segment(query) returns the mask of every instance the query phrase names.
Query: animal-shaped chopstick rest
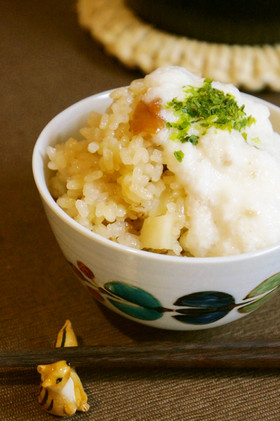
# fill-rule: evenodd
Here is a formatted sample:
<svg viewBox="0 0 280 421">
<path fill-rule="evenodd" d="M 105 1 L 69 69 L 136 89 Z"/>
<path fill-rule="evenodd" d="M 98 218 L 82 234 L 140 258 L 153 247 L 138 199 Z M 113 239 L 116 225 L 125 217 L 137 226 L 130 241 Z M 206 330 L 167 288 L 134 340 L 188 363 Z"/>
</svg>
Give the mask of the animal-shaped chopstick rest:
<svg viewBox="0 0 280 421">
<path fill-rule="evenodd" d="M 81 381 L 74 368 L 69 365 L 66 361 L 62 360 L 49 365 L 38 365 L 37 370 L 41 376 L 41 387 L 39 397 L 39 403 L 48 413 L 59 416 L 69 416 L 74 414 L 78 411 L 86 412 L 89 408 L 87 401 L 87 396 L 83 388 Z M 68 319 L 57 335 L 56 347 L 78 346 L 77 338 Z"/>
</svg>

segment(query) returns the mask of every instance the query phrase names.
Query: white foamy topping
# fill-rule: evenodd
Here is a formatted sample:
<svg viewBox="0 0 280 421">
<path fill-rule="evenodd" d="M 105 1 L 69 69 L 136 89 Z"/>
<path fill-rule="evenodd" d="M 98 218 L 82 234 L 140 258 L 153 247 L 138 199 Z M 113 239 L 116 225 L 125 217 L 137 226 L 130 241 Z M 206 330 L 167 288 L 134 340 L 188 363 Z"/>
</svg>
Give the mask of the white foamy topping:
<svg viewBox="0 0 280 421">
<path fill-rule="evenodd" d="M 234 96 L 239 106 L 244 105 L 246 114 L 254 117 L 257 122 L 246 128 L 247 137 L 246 142 L 240 132 L 235 130 L 229 131 L 211 127 L 204 136 L 200 137 L 197 145 L 170 140 L 171 129 L 164 128 L 161 132 L 154 136 L 155 143 L 162 145 L 168 168 L 174 173 L 186 192 L 185 204 L 191 228 L 181 241 L 192 254 L 202 256 L 220 256 L 247 252 L 273 245 L 280 241 L 280 135 L 274 132 L 269 119 L 269 111 L 267 107 L 242 94 L 234 86 L 213 82 L 212 86 Z M 164 105 L 174 98 L 183 99 L 185 95 L 182 88 L 188 85 L 197 87 L 202 86 L 204 80 L 180 68 L 174 67 L 164 67 L 146 76 L 145 82 L 148 89 L 144 99 L 147 103 L 159 97 Z M 174 122 L 176 118 L 171 109 L 163 109 L 161 115 L 167 121 Z M 179 149 L 184 155 L 182 162 L 178 162 L 174 155 Z M 260 139 L 256 145 L 255 138 Z"/>
</svg>

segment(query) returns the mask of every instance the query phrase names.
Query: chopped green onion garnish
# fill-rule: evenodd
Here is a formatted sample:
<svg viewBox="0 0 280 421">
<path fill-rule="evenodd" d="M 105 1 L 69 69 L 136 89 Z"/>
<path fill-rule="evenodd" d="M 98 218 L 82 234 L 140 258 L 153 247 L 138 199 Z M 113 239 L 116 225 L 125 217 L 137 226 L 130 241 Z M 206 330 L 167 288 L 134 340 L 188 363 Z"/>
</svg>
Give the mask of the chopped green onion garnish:
<svg viewBox="0 0 280 421">
<path fill-rule="evenodd" d="M 175 158 L 180 162 L 182 162 L 182 161 L 184 157 L 184 153 L 180 150 L 179 151 L 175 151 L 174 154 Z"/>
<path fill-rule="evenodd" d="M 197 88 L 189 86 L 184 91 L 186 95 L 184 101 L 179 101 L 176 97 L 165 106 L 172 109 L 174 114 L 177 118 L 176 122 L 167 122 L 165 127 L 174 129 L 170 138 L 174 141 L 179 141 L 183 143 L 190 142 L 194 145 L 198 144 L 199 137 L 205 134 L 208 128 L 213 127 L 223 130 L 236 130 L 242 133 L 246 140 L 245 128 L 256 122 L 252 116 L 247 116 L 244 110 L 244 105 L 238 106 L 235 97 L 218 89 L 212 88 L 212 79 L 205 79 L 203 85 Z M 199 135 L 189 135 L 189 131 L 192 125 L 199 133 Z"/>
</svg>

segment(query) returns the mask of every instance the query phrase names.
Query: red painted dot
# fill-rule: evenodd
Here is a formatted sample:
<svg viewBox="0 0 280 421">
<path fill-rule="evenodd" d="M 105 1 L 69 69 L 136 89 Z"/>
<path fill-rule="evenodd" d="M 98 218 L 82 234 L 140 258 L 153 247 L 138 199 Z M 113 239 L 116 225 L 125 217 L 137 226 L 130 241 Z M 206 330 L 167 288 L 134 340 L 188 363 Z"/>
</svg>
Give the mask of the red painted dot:
<svg viewBox="0 0 280 421">
<path fill-rule="evenodd" d="M 88 278 L 90 279 L 94 279 L 95 277 L 95 276 L 91 270 L 91 269 L 88 268 L 83 262 L 79 261 L 77 261 L 77 264 L 82 273 Z"/>
<path fill-rule="evenodd" d="M 82 273 L 80 271 L 73 263 L 69 262 L 68 262 L 70 266 L 75 274 L 76 275 L 81 279 L 85 281 L 86 280 Z"/>
</svg>

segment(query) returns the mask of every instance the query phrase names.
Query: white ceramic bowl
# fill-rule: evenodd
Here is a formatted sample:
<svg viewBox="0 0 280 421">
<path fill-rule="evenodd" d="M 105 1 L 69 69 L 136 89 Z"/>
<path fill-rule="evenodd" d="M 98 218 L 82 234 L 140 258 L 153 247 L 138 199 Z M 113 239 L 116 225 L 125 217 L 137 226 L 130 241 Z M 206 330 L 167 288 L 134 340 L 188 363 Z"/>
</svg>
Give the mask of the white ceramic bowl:
<svg viewBox="0 0 280 421">
<path fill-rule="evenodd" d="M 275 292 L 280 283 L 280 245 L 256 252 L 229 257 L 201 258 L 175 257 L 140 251 L 117 244 L 91 232 L 69 217 L 56 203 L 50 194 L 47 185 L 48 176 L 46 147 L 65 140 L 71 135 L 76 135 L 87 119 L 89 112 L 93 110 L 103 112 L 111 102 L 108 91 L 85 99 L 66 109 L 49 122 L 40 135 L 35 146 L 33 154 L 33 174 L 50 224 L 62 252 L 78 277 L 92 295 L 100 302 L 119 314 L 141 323 L 159 328 L 175 330 L 195 330 L 216 327 L 236 320 L 250 313 L 257 308 Z M 267 103 L 271 112 L 271 120 L 275 129 L 280 132 L 280 108 Z"/>
</svg>

